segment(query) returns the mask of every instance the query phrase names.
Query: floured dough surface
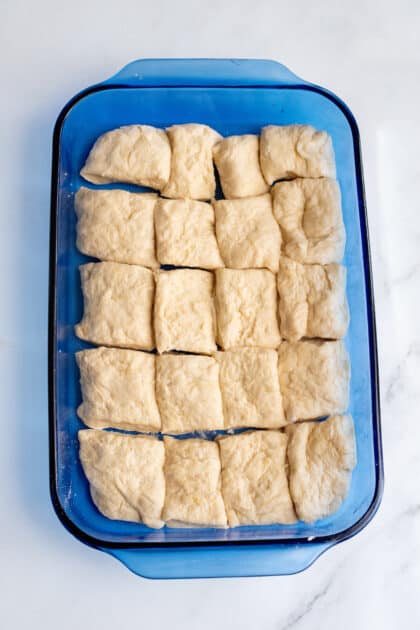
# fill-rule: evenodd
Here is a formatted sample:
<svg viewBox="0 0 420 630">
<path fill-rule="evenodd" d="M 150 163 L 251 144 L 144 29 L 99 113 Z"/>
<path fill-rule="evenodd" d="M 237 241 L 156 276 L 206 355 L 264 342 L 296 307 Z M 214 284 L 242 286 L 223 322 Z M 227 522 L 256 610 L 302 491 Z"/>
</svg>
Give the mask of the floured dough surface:
<svg viewBox="0 0 420 630">
<path fill-rule="evenodd" d="M 216 353 L 216 358 L 220 365 L 220 382 L 225 420 L 225 428 L 249 427 L 268 428 L 275 428 L 283 426 L 286 422 L 285 420 L 278 376 L 278 359 L 276 350 L 259 348 L 238 348 L 230 351 Z"/>
<path fill-rule="evenodd" d="M 156 205 L 155 221 L 158 257 L 160 264 L 187 267 L 196 267 L 206 269 L 213 269 L 224 266 L 219 250 L 215 232 L 215 220 L 213 207 L 208 203 L 195 200 L 171 200 L 160 198 Z"/>
<path fill-rule="evenodd" d="M 214 198 L 216 186 L 212 157 L 212 151 L 214 144 L 220 140 L 221 136 L 216 131 L 205 125 L 193 123 L 170 126 L 167 131 L 172 151 L 172 158 L 170 175 L 168 183 L 162 191 L 162 195 L 169 198 L 182 199 L 186 198 L 202 200 L 208 200 Z"/>
<path fill-rule="evenodd" d="M 287 435 L 279 431 L 255 431 L 221 438 L 219 439 L 222 467 L 222 490 L 229 526 L 273 524 L 275 523 L 288 524 L 296 522 L 296 517 L 289 490 L 286 463 Z"/>
<path fill-rule="evenodd" d="M 169 178 L 171 161 L 171 151 L 168 138 L 164 130 L 146 125 L 130 125 L 109 131 L 99 137 L 94 144 L 81 171 L 81 176 L 88 181 L 97 184 L 105 184 L 115 182 L 126 182 L 161 190 L 166 184 Z"/>
<path fill-rule="evenodd" d="M 259 159 L 259 136 L 255 135 L 238 135 L 225 138 L 214 146 L 213 151 L 213 156 L 219 175 L 223 192 L 226 199 L 230 199 L 261 195 L 268 191 L 269 187 L 262 174 Z"/>
<path fill-rule="evenodd" d="M 82 289 L 84 300 L 84 313 L 81 322 L 75 326 L 75 332 L 78 337 L 99 345 L 116 346 L 149 350 L 154 349 L 154 339 L 152 325 L 152 314 L 154 291 L 154 279 L 152 271 L 143 267 L 109 262 L 83 264 L 80 268 Z"/>
<path fill-rule="evenodd" d="M 350 365 L 348 354 L 342 341 L 329 341 L 307 340 L 309 341 L 283 342 L 279 347 L 279 373 L 280 385 L 286 417 L 289 422 L 311 419 L 343 412 L 347 408 L 349 397 Z"/>
<path fill-rule="evenodd" d="M 216 298 L 218 337 L 218 343 L 224 350 L 240 346 L 253 346 L 271 348 L 277 348 L 281 341 L 277 317 L 277 298 L 276 279 L 274 274 L 267 270 L 258 269 L 244 270 L 220 269 L 215 271 L 216 277 Z"/>
<path fill-rule="evenodd" d="M 154 320 L 157 348 L 160 353 L 172 350 L 209 354 L 216 350 L 215 335 L 216 326 L 213 299 L 213 286 L 214 282 L 212 273 L 201 270 L 178 269 L 170 271 L 160 271 L 157 276 L 156 295 L 154 310 Z"/>
<path fill-rule="evenodd" d="M 78 220 L 77 225 L 77 247 L 83 253 L 107 261 L 141 265 L 153 268 L 158 266 L 155 251 L 154 222 L 154 212 L 157 196 L 151 193 L 131 193 L 121 190 L 94 190 L 83 187 L 78 190 L 75 196 L 75 208 Z"/>
<path fill-rule="evenodd" d="M 349 312 L 346 295 L 346 268 L 338 264 L 320 265 L 303 265 L 285 257 L 281 257 L 277 283 L 279 298 L 280 331 L 283 338 L 290 341 L 296 341 L 303 337 L 310 337 L 332 339 L 338 339 L 344 337 L 347 331 L 349 320 Z"/>
<path fill-rule="evenodd" d="M 176 526 L 226 527 L 227 523 L 226 514 L 221 492 L 221 468 L 218 444 L 213 441 L 198 439 L 179 439 L 164 437 L 166 457 L 165 462 L 166 494 L 163 517 L 168 526 Z"/>
<path fill-rule="evenodd" d="M 136 436 L 96 430 L 80 430 L 78 434 L 82 467 L 89 482 L 92 500 L 103 515 L 111 519 L 139 522 L 153 528 L 161 528 L 164 524 L 162 520 L 162 513 L 165 496 L 164 461 L 165 454 L 163 441 L 147 436 Z"/>
<path fill-rule="evenodd" d="M 213 357 L 175 354 L 165 354 L 157 357 L 157 372 L 156 393 L 162 420 L 162 432 L 167 433 L 186 433 L 194 431 L 224 429 L 224 422 L 221 393 L 219 383 L 219 365 Z"/>
<path fill-rule="evenodd" d="M 298 515 L 301 520 L 308 522 L 312 522 L 330 515 L 337 510 L 346 496 L 350 485 L 352 471 L 356 464 L 356 448 L 353 421 L 351 415 L 336 415 L 323 422 L 309 422 L 292 425 L 286 429 L 289 438 L 288 451 L 290 492 Z"/>
<path fill-rule="evenodd" d="M 79 406 L 77 413 L 87 426 L 94 428 L 103 428 L 110 427 L 128 430 L 147 431 L 161 431 L 160 417 L 155 394 L 155 355 L 133 350 L 101 347 L 76 353 L 76 358 L 80 371 L 80 379 L 83 403 Z"/>
<path fill-rule="evenodd" d="M 226 266 L 235 269 L 267 268 L 274 272 L 278 271 L 281 243 L 281 236 L 279 227 L 273 215 L 272 208 L 272 202 L 270 193 L 256 197 L 250 197 L 245 199 L 225 200 L 214 201 L 216 220 L 216 232 L 221 254 Z"/>
<path fill-rule="evenodd" d="M 266 182 L 271 185 L 277 180 L 298 177 L 328 177 L 335 178 L 336 173 L 334 152 L 331 137 L 324 131 L 318 131 L 313 126 L 296 124 L 282 126 L 270 125 L 263 128 L 261 132 L 260 145 L 260 164 Z"/>
<path fill-rule="evenodd" d="M 340 189 L 337 181 L 327 178 L 319 179 L 298 179 L 288 182 L 279 182 L 272 188 L 274 215 L 280 226 L 282 235 L 282 250 L 285 255 L 302 263 L 317 264 L 339 263 L 343 257 L 346 238 L 342 215 Z"/>
</svg>

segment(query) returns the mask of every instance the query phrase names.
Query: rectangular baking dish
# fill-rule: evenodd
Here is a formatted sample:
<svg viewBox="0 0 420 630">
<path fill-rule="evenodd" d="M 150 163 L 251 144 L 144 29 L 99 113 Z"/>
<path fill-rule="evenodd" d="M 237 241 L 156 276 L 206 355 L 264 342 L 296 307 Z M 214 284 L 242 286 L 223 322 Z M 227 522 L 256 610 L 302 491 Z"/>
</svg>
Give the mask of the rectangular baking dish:
<svg viewBox="0 0 420 630">
<path fill-rule="evenodd" d="M 113 554 L 138 574 L 156 577 L 180 577 L 275 574 L 292 573 L 306 567 L 328 547 L 357 533 L 372 517 L 380 502 L 383 482 L 375 326 L 359 135 L 354 117 L 345 105 L 332 93 L 299 79 L 279 63 L 257 60 L 143 60 L 131 63 L 115 76 L 76 95 L 62 110 L 55 125 L 53 145 L 51 215 L 49 346 L 50 466 L 51 495 L 56 512 L 66 528 L 85 543 Z M 163 127 L 186 122 L 206 123 L 224 135 L 258 133 L 263 125 L 301 123 L 328 131 L 333 139 L 347 235 L 344 263 L 348 271 L 348 293 L 351 321 L 346 343 L 351 358 L 352 372 L 349 410 L 355 421 L 358 463 L 354 471 L 349 495 L 338 512 L 314 524 L 301 523 L 285 526 L 243 527 L 225 530 L 193 528 L 152 530 L 142 525 L 109 520 L 97 511 L 90 498 L 88 485 L 79 463 L 77 431 L 84 426 L 75 413 L 81 398 L 75 352 L 90 346 L 74 336 L 74 324 L 80 320 L 83 307 L 78 266 L 90 259 L 78 252 L 75 245 L 74 194 L 83 183 L 79 172 L 95 139 L 106 131 L 124 125 L 138 123 Z M 114 185 L 129 190 L 142 190 L 134 186 Z"/>
</svg>

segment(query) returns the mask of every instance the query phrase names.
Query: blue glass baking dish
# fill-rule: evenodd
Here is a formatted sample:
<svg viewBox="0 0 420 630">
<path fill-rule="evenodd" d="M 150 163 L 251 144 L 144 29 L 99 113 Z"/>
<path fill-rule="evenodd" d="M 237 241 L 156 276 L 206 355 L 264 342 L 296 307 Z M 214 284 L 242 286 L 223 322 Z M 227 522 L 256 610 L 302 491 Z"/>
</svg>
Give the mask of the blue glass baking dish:
<svg viewBox="0 0 420 630">
<path fill-rule="evenodd" d="M 64 526 L 84 543 L 112 554 L 138 575 L 160 578 L 278 575 L 292 574 L 307 567 L 328 548 L 360 531 L 371 519 L 380 504 L 383 482 L 375 326 L 359 135 L 354 117 L 344 103 L 329 91 L 303 81 L 277 62 L 257 60 L 142 60 L 131 63 L 110 79 L 87 89 L 74 97 L 60 113 L 54 130 L 52 175 L 49 340 L 50 479 L 53 505 Z M 152 530 L 142 525 L 109 520 L 94 508 L 78 458 L 77 430 L 83 427 L 75 412 L 81 397 L 74 352 L 89 345 L 75 338 L 73 327 L 83 314 L 78 265 L 89 260 L 76 250 L 73 196 L 82 183 L 79 172 L 95 139 L 107 130 L 123 125 L 141 123 L 162 127 L 185 122 L 206 123 L 224 135 L 256 133 L 266 124 L 306 123 L 327 131 L 332 136 L 337 162 L 337 174 L 341 188 L 347 237 L 345 261 L 348 271 L 348 294 L 351 322 L 346 342 L 352 362 L 351 400 L 350 409 L 355 421 L 358 458 L 349 495 L 337 513 L 314 524 L 281 525 L 227 529 L 172 529 Z"/>
</svg>

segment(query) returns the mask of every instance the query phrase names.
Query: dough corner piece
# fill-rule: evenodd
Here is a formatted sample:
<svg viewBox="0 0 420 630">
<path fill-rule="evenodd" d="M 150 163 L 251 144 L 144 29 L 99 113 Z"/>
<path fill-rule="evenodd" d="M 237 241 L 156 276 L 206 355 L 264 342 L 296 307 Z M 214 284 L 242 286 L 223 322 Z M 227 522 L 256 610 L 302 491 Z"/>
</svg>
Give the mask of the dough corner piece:
<svg viewBox="0 0 420 630">
<path fill-rule="evenodd" d="M 91 149 L 85 164 L 80 173 L 83 178 L 94 184 L 103 184 L 115 182 L 126 182 L 161 190 L 166 184 L 169 178 L 171 159 L 171 151 L 169 141 L 164 130 L 147 125 L 129 125 L 108 131 L 98 138 Z"/>
<path fill-rule="evenodd" d="M 291 425 L 286 429 L 289 440 L 288 446 L 289 478 L 290 489 L 295 508 L 300 519 L 307 522 L 312 522 L 331 515 L 340 507 L 348 492 L 350 484 L 352 471 L 357 463 L 356 447 L 353 420 L 350 415 L 335 415 L 322 422 L 308 422 Z"/>
<path fill-rule="evenodd" d="M 154 339 L 152 325 L 152 313 L 154 293 L 154 278 L 152 270 L 139 266 L 108 262 L 87 263 L 80 267 L 81 282 L 84 301 L 84 313 L 81 322 L 75 326 L 75 333 L 78 337 L 98 345 L 123 347 L 128 348 L 150 350 L 154 349 Z"/>
<path fill-rule="evenodd" d="M 218 443 L 201 439 L 180 439 L 165 437 L 164 440 L 166 457 L 165 462 L 166 494 L 163 518 L 167 525 L 171 527 L 218 527 L 225 528 L 227 524 L 226 513 L 221 491 L 221 467 Z"/>
<path fill-rule="evenodd" d="M 162 513 L 165 495 L 164 462 L 165 455 L 163 442 L 149 436 L 136 436 L 90 429 L 78 431 L 81 464 L 89 483 L 92 500 L 100 512 L 109 519 L 145 523 L 149 528 L 163 528 Z"/>
<path fill-rule="evenodd" d="M 286 459 L 287 437 L 285 433 L 278 431 L 253 431 L 217 439 L 220 448 L 222 467 L 222 491 L 228 518 L 229 526 L 275 524 L 291 524 L 297 521 L 289 490 Z"/>
<path fill-rule="evenodd" d="M 76 352 L 76 359 L 80 372 L 80 379 L 83 401 L 76 412 L 87 426 L 94 428 L 116 428 L 134 431 L 161 431 L 161 422 L 155 392 L 155 355 L 135 350 L 102 347 Z"/>
</svg>

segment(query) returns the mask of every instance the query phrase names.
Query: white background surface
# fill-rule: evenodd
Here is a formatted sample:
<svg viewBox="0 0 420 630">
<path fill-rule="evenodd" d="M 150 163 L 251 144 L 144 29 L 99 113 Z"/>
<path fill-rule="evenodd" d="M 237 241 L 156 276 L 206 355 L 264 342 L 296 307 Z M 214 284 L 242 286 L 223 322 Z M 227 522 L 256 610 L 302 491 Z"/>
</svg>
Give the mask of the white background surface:
<svg viewBox="0 0 420 630">
<path fill-rule="evenodd" d="M 420 6 L 417 0 L 392 2 L 327 2 L 264 0 L 194 2 L 164 0 L 103 2 L 0 1 L 0 51 L 2 62 L 0 112 L 0 371 L 1 389 L 0 492 L 2 508 L 0 523 L 0 626 L 6 629 L 129 628 L 222 629 L 385 629 L 420 627 L 420 432 L 419 407 L 420 335 L 419 331 L 420 229 L 419 184 Z M 52 511 L 48 491 L 47 442 L 47 301 L 50 159 L 52 128 L 59 110 L 75 92 L 110 75 L 130 60 L 150 56 L 260 57 L 277 59 L 305 78 L 329 88 L 345 100 L 356 115 L 361 130 L 373 261 L 380 351 L 386 486 L 382 507 L 373 522 L 355 538 L 329 551 L 303 574 L 287 578 L 154 582 L 135 577 L 111 557 L 83 546 L 64 530 Z"/>
</svg>

